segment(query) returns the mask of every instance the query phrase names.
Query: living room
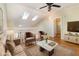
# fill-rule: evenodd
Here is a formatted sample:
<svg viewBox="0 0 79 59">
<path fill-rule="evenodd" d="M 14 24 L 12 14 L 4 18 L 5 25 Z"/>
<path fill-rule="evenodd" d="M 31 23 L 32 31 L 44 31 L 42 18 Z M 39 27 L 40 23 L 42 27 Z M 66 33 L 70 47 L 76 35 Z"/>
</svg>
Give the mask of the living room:
<svg viewBox="0 0 79 59">
<path fill-rule="evenodd" d="M 0 23 L 1 21 L 0 26 L 2 28 L 0 33 L 2 34 L 0 35 L 1 41 L 1 48 L 0 52 L 1 51 L 0 55 L 3 56 L 51 56 L 49 55 L 54 56 L 78 56 L 79 54 L 79 45 L 78 47 L 79 41 L 78 32 L 70 30 L 72 29 L 71 28 L 69 29 L 68 30 L 68 26 L 72 27 L 67 23 L 70 23 L 71 25 L 71 23 L 76 21 L 76 22 L 78 26 L 78 20 L 79 22 L 78 17 L 79 19 L 78 15 L 79 11 L 78 12 L 79 8 L 79 4 L 71 3 L 73 4 L 69 3 L 52 3 L 53 6 L 50 8 L 52 9 L 48 8 L 50 3 L 46 4 L 48 3 L 2 3 L 4 4 L 0 4 L 0 20 L 1 18 Z M 54 42 L 48 45 L 45 42 L 52 42 Z M 42 7 L 45 6 L 45 7 L 46 8 L 40 8 Z M 9 46 L 9 44 L 12 44 L 12 46 Z M 5 48 L 3 48 L 2 44 L 3 46 L 4 44 Z M 7 48 L 6 46 L 7 44 L 8 46 Z M 57 33 L 61 32 L 60 33 L 60 34 Z M 59 35 L 59 37 L 56 36 Z M 45 38 L 47 40 L 44 40 Z M 47 8 L 46 5 L 48 6 Z M 46 41 L 44 42 L 42 41 Z M 5 51 L 6 49 L 6 53 Z M 72 26 L 73 28 L 73 25 Z M 29 40 L 30 39 L 32 40 Z"/>
</svg>

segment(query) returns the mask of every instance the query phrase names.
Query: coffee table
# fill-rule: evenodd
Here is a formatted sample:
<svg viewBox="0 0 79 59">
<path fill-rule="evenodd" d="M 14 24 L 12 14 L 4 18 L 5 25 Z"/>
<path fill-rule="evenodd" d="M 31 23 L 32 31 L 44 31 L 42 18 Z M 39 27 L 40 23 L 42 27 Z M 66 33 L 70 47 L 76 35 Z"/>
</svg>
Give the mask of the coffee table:
<svg viewBox="0 0 79 59">
<path fill-rule="evenodd" d="M 43 41 L 37 41 L 36 44 L 40 47 L 40 51 L 43 52 L 45 49 L 47 51 L 49 56 L 50 56 L 54 53 L 54 49 L 58 44 L 56 42 L 49 40 L 48 39 L 46 43 L 46 40 L 41 40 Z"/>
</svg>

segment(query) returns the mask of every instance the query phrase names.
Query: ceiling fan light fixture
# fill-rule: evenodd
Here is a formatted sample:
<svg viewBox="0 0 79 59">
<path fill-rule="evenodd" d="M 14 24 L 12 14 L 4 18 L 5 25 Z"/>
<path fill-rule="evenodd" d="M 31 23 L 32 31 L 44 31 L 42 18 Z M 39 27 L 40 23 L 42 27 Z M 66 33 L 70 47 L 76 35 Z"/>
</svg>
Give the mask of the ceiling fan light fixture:
<svg viewBox="0 0 79 59">
<path fill-rule="evenodd" d="M 23 16 L 22 17 L 23 20 L 27 20 L 28 16 L 29 18 L 29 13 L 24 12 Z"/>
<path fill-rule="evenodd" d="M 33 21 L 37 20 L 38 16 L 36 16 L 32 18 L 32 22 Z"/>
<path fill-rule="evenodd" d="M 19 27 L 22 27 L 22 25 L 19 25 Z"/>
</svg>

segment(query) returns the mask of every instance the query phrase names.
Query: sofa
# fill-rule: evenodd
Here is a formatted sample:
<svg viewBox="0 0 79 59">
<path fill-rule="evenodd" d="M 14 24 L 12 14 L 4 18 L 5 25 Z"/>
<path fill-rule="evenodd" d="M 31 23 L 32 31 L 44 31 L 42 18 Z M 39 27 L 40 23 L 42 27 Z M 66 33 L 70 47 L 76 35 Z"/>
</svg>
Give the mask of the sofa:
<svg viewBox="0 0 79 59">
<path fill-rule="evenodd" d="M 5 51 L 7 57 L 8 55 L 15 56 L 26 56 L 26 54 L 21 44 L 20 44 L 16 46 L 13 40 L 6 40 Z"/>
</svg>

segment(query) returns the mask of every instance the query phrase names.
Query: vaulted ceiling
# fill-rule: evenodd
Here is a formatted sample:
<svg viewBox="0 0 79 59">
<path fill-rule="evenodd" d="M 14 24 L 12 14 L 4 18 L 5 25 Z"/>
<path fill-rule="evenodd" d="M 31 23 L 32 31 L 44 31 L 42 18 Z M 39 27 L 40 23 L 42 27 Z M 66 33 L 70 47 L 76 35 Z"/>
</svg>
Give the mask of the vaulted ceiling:
<svg viewBox="0 0 79 59">
<path fill-rule="evenodd" d="M 45 19 L 45 17 L 49 14 L 48 9 L 47 8 L 41 9 L 39 9 L 40 7 L 45 6 L 45 3 L 7 3 L 6 5 L 7 11 L 8 25 L 10 26 L 19 27 L 20 24 L 22 27 L 27 27 L 34 26 L 41 21 Z M 72 5 L 74 4 L 59 3 L 56 4 L 63 6 L 60 8 L 58 8 L 52 7 L 52 11 L 49 13 L 53 14 L 59 15 L 58 14 L 58 12 L 56 11 L 63 10 L 61 9 Z M 22 17 L 24 13 L 25 11 L 28 15 L 29 13 L 29 17 L 25 20 L 22 19 Z M 36 16 L 36 15 L 39 16 L 36 21 L 32 21 L 32 18 Z M 53 16 L 54 15 L 52 15 L 52 16 Z M 56 14 L 56 13 L 57 13 L 57 14 Z"/>
</svg>

